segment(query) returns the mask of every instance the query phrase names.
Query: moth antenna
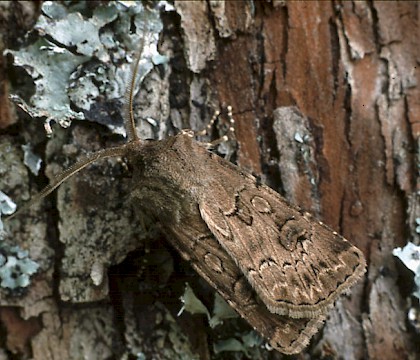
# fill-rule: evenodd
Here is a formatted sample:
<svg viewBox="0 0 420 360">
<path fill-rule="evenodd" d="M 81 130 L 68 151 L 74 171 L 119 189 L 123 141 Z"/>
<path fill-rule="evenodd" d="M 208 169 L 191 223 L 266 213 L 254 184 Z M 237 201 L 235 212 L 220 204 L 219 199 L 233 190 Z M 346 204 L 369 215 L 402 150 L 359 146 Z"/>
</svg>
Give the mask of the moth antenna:
<svg viewBox="0 0 420 360">
<path fill-rule="evenodd" d="M 126 146 L 122 144 L 122 146 L 101 150 L 88 155 L 55 177 L 53 181 L 40 192 L 13 214 L 7 217 L 4 221 L 7 221 L 15 217 L 25 211 L 33 205 L 47 196 L 65 181 L 83 169 L 97 160 L 112 157 L 124 156 L 126 152 Z M 135 126 L 133 107 L 133 98 L 137 72 L 138 74 L 139 65 L 145 42 L 143 37 L 141 40 L 139 49 L 135 60 L 132 65 L 129 83 L 125 95 L 125 100 L 123 110 L 125 127 L 127 132 L 128 142 L 136 141 L 140 140 L 137 134 Z"/>
<path fill-rule="evenodd" d="M 130 73 L 129 84 L 126 90 L 125 97 L 124 108 L 123 106 L 124 121 L 128 139 L 129 142 L 134 141 L 138 141 L 140 140 L 137 134 L 135 124 L 133 108 L 133 101 L 136 78 L 138 71 L 142 53 L 144 48 L 144 42 L 145 44 L 144 37 L 141 40 L 139 49 L 135 60 L 132 65 Z"/>
<path fill-rule="evenodd" d="M 125 145 L 122 146 L 105 149 L 89 154 L 79 161 L 74 164 L 70 167 L 62 172 L 53 179 L 53 181 L 40 192 L 34 196 L 31 200 L 24 205 L 16 212 L 5 219 L 7 221 L 13 218 L 23 212 L 42 199 L 48 195 L 53 191 L 65 181 L 89 165 L 98 160 L 111 157 L 116 157 L 125 155 L 126 151 Z"/>
</svg>

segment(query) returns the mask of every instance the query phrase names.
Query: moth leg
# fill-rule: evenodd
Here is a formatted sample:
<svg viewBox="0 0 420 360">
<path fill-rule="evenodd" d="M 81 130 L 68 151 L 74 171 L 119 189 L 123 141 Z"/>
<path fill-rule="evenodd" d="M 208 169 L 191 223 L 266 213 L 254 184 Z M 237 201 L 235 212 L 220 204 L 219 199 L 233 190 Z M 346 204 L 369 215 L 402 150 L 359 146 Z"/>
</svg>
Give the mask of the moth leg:
<svg viewBox="0 0 420 360">
<path fill-rule="evenodd" d="M 234 124 L 235 126 L 235 121 L 233 117 L 233 109 L 231 105 L 230 105 L 228 106 L 227 107 L 227 115 L 229 123 L 228 128 L 227 134 L 225 134 L 228 138 L 229 139 L 235 139 L 235 131 Z"/>
<path fill-rule="evenodd" d="M 234 125 L 235 121 L 232 114 L 232 106 L 226 106 L 227 117 L 229 122 L 227 132 L 219 138 L 207 143 L 202 143 L 202 145 L 209 149 L 213 148 L 220 144 L 225 143 L 230 140 L 235 140 L 235 132 Z M 221 112 L 217 110 L 214 114 L 206 128 L 194 134 L 200 136 L 207 135 L 214 124 L 216 120 L 218 120 L 221 114 Z"/>
<path fill-rule="evenodd" d="M 230 138 L 226 135 L 224 135 L 211 142 L 207 143 L 205 143 L 208 149 L 209 148 L 213 148 L 218 145 L 227 142 L 229 139 Z"/>
<path fill-rule="evenodd" d="M 203 136 L 208 135 L 210 130 L 214 124 L 216 120 L 217 120 L 221 113 L 219 110 L 216 110 L 213 115 L 210 121 L 205 128 L 199 131 L 197 131 L 193 134 L 196 136 Z"/>
</svg>

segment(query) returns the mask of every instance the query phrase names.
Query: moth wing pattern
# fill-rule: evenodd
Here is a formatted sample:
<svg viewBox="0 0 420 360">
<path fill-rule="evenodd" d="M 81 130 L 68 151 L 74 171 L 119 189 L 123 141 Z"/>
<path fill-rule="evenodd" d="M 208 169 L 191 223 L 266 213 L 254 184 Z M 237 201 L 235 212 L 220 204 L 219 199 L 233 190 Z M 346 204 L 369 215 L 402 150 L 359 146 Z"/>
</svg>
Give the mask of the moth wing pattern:
<svg viewBox="0 0 420 360">
<path fill-rule="evenodd" d="M 365 271 L 365 260 L 361 251 L 335 232 L 303 211 L 287 203 L 285 199 L 268 187 L 259 183 L 252 175 L 246 174 L 238 167 L 217 156 L 209 154 L 208 172 L 213 174 L 207 188 L 213 189 L 200 200 L 199 207 L 202 218 L 222 246 L 241 270 L 266 306 L 271 312 L 296 318 L 317 317 L 329 306 L 333 304 L 337 297 L 355 283 Z"/>
<path fill-rule="evenodd" d="M 136 188 L 132 195 L 136 211 L 140 212 L 141 217 L 145 216 L 157 221 L 162 227 L 168 241 L 197 272 L 204 279 L 255 329 L 268 340 L 272 347 L 283 353 L 292 354 L 302 351 L 325 320 L 325 314 L 321 313 L 318 317 L 297 319 L 272 313 L 262 301 L 233 257 L 228 253 L 216 238 L 215 231 L 210 231 L 199 210 L 199 199 L 206 193 L 213 197 L 224 195 L 222 186 L 211 187 L 206 181 L 212 178 L 212 159 L 208 157 L 215 156 L 186 134 L 181 134 L 156 142 L 150 142 L 138 150 L 146 154 L 140 166 L 135 166 L 135 176 Z M 234 199 L 225 198 L 230 207 L 234 205 Z M 131 155 L 134 161 L 137 157 L 132 150 Z M 206 163 L 206 167 L 202 168 L 201 163 Z"/>
<path fill-rule="evenodd" d="M 259 301 L 257 295 L 240 269 L 215 238 L 204 223 L 199 219 L 183 218 L 182 223 L 195 224 L 191 227 L 176 226 L 166 230 L 173 236 L 168 236 L 169 241 L 191 265 L 197 273 L 211 285 L 251 326 L 267 339 L 270 345 L 277 350 L 286 354 L 295 354 L 301 352 L 308 344 L 312 337 L 322 325 L 326 316 L 322 314 L 315 318 L 294 319 L 289 317 L 271 313 L 264 304 Z"/>
</svg>

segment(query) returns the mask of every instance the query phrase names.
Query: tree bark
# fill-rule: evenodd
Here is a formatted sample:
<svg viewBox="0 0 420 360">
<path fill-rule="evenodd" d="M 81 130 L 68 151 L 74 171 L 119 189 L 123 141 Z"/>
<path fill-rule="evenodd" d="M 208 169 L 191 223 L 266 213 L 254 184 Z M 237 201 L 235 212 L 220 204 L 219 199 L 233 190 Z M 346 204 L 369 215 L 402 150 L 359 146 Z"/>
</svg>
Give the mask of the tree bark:
<svg viewBox="0 0 420 360">
<path fill-rule="evenodd" d="M 169 62 L 152 70 L 143 82 L 135 113 L 158 121 L 158 127 L 138 124 L 141 137 L 169 136 L 175 128 L 203 129 L 216 109 L 230 104 L 234 109 L 236 147 L 229 143 L 220 151 L 229 153 L 239 166 L 255 174 L 293 203 L 312 213 L 363 251 L 369 264 L 366 277 L 336 303 L 325 324 L 306 350 L 293 358 L 374 359 L 419 359 L 419 335 L 406 317 L 410 308 L 418 309 L 418 302 L 411 294 L 414 285 L 412 277 L 392 254 L 394 248 L 403 246 L 409 241 L 420 245 L 415 219 L 419 219 L 420 80 L 419 5 L 415 2 L 354 2 L 210 1 L 175 1 L 173 10 L 163 12 L 160 51 L 168 56 Z M 0 288 L 0 359 L 105 359 L 110 358 L 196 359 L 282 359 L 284 355 L 245 343 L 239 335 L 252 331 L 243 320 L 227 320 L 212 330 L 205 315 L 177 314 L 182 305 L 179 299 L 187 281 L 207 308 L 212 309 L 214 293 L 164 241 L 165 236 L 152 228 L 144 230 L 129 205 L 130 173 L 123 161 L 111 160 L 94 165 L 68 181 L 51 197 L 11 223 L 7 230 L 13 235 L 12 243 L 26 249 L 40 267 L 29 286 L 19 293 Z M 30 142 L 46 163 L 45 175 L 49 178 L 74 162 L 82 153 L 121 143 L 122 139 L 102 125 L 106 121 L 76 122 L 68 129 L 54 128 L 53 139 L 46 139 L 41 125 L 20 116 L 19 123 L 14 125 L 13 106 L 7 103 L 5 90 L 0 96 L 0 156 L 6 169 L 0 168 L 0 189 L 20 204 L 48 182 L 44 176 L 29 176 L 22 161 L 21 144 Z M 215 353 L 214 345 L 232 339 L 241 340 L 239 351 Z M 18 46 L 18 34 L 9 34 L 4 44 L 9 48 Z M 0 80 L 0 89 L 7 89 L 16 78 L 2 76 Z M 100 109 L 112 109 L 99 96 L 95 100 Z M 99 60 L 94 56 L 82 64 L 91 66 Z M 217 126 L 213 138 L 223 131 L 223 126 Z M 5 40 L 7 26 L 1 26 L 1 34 Z M 10 25 L 12 18 L 3 17 L 3 22 Z M 0 66 L 6 70 L 4 57 Z"/>
</svg>

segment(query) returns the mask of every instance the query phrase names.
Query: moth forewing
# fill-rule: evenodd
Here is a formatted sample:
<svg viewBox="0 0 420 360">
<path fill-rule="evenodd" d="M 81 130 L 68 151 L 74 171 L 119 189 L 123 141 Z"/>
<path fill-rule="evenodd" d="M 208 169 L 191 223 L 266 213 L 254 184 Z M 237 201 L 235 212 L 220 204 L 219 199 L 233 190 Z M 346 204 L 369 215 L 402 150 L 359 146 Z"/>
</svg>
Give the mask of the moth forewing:
<svg viewBox="0 0 420 360">
<path fill-rule="evenodd" d="M 322 320 L 327 307 L 344 291 L 350 287 L 364 272 L 365 262 L 361 252 L 334 232 L 305 213 L 290 205 L 279 195 L 240 169 L 208 151 L 187 134 L 181 134 L 158 142 L 151 142 L 130 153 L 130 160 L 141 165 L 135 178 L 135 188 L 136 208 L 158 220 L 169 235 L 168 240 L 194 268 L 204 278 L 252 325 L 270 341 L 279 351 L 290 353 L 292 348 L 302 350 L 296 343 L 305 344 L 316 331 Z M 280 345 L 280 338 L 290 345 Z"/>
<path fill-rule="evenodd" d="M 210 284 L 251 326 L 265 338 L 274 349 L 286 354 L 295 354 L 301 352 L 323 323 L 326 316 L 322 314 L 316 318 L 296 319 L 271 313 L 264 304 L 259 301 L 257 295 L 233 260 L 224 250 L 205 225 L 203 223 L 192 230 L 182 226 L 173 227 L 169 232 L 169 241 L 191 264 L 198 274 Z M 195 215 L 195 219 L 188 219 L 192 223 L 201 224 Z"/>
<path fill-rule="evenodd" d="M 136 177 L 136 189 L 133 193 L 135 208 L 141 215 L 151 216 L 160 222 L 167 235 L 167 239 L 204 279 L 252 326 L 269 341 L 272 347 L 283 353 L 290 354 L 298 353 L 308 344 L 310 339 L 318 330 L 326 317 L 322 314 L 314 319 L 296 319 L 271 313 L 261 301 L 236 263 L 216 239 L 203 220 L 197 206 L 197 199 L 200 195 L 196 187 L 201 181 L 201 171 L 195 175 L 189 172 L 199 165 L 195 162 L 201 146 L 186 135 L 179 135 L 159 142 L 153 142 L 137 148 L 129 158 L 131 162 L 142 163 L 141 177 Z M 184 169 L 183 176 L 179 174 L 180 169 Z M 209 153 L 206 159 L 212 161 Z"/>
<path fill-rule="evenodd" d="M 177 150 L 177 154 L 187 154 L 187 149 L 192 153 L 183 161 L 193 163 L 205 163 L 206 167 L 202 169 L 197 167 L 194 178 L 207 186 L 197 191 L 197 200 L 202 218 L 221 245 L 236 263 L 267 307 L 271 312 L 296 318 L 309 317 L 316 317 L 335 301 L 339 295 L 355 283 L 365 271 L 365 261 L 362 252 L 329 228 L 298 208 L 287 203 L 285 199 L 273 190 L 261 184 L 253 177 L 236 166 L 213 154 L 209 153 L 195 142 L 187 138 L 178 142 L 177 148 L 185 146 L 184 151 Z"/>
<path fill-rule="evenodd" d="M 136 188 L 140 195 L 139 204 L 147 198 L 146 204 L 152 204 L 148 211 L 155 212 L 156 218 L 165 219 L 166 226 L 177 226 L 184 201 L 188 198 L 199 209 L 201 217 L 223 248 L 236 263 L 264 303 L 271 312 L 297 318 L 318 316 L 344 292 L 360 278 L 365 269 L 365 261 L 362 252 L 326 226 L 302 211 L 288 204 L 281 196 L 271 189 L 258 183 L 255 178 L 227 161 L 209 152 L 187 134 L 182 134 L 142 149 L 142 179 L 136 176 L 138 183 Z M 182 226 L 188 227 L 192 225 L 188 222 Z M 151 194 L 151 188 L 158 189 Z"/>
</svg>

